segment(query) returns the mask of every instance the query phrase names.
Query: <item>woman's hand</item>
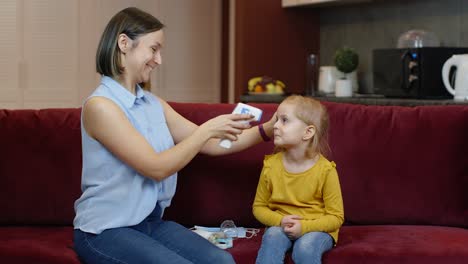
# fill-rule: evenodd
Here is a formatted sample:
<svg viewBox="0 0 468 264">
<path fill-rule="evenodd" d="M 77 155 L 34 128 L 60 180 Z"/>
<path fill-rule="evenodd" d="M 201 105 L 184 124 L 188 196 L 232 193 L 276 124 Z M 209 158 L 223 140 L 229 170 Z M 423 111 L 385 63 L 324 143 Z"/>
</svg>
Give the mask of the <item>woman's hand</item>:
<svg viewBox="0 0 468 264">
<path fill-rule="evenodd" d="M 248 121 L 252 120 L 253 116 L 249 114 L 227 114 L 225 115 L 221 115 L 211 119 L 202 124 L 198 129 L 203 134 L 207 135 L 211 138 L 217 138 L 228 139 L 232 141 L 237 141 L 237 135 L 241 134 L 243 130 L 251 127 Z"/>
</svg>

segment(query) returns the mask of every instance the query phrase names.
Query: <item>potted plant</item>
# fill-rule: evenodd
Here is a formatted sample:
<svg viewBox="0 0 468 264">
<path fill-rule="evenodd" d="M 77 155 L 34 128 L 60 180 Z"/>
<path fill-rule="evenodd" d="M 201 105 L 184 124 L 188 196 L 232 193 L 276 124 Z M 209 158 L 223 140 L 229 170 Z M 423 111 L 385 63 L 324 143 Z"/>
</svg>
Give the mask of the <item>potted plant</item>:
<svg viewBox="0 0 468 264">
<path fill-rule="evenodd" d="M 335 92 L 336 96 L 347 97 L 352 96 L 353 91 L 357 93 L 357 79 L 356 70 L 358 66 L 359 62 L 359 57 L 357 53 L 354 49 L 347 47 L 343 47 L 338 49 L 335 53 L 334 59 L 334 63 L 338 71 L 343 72 L 343 77 L 336 81 Z"/>
</svg>

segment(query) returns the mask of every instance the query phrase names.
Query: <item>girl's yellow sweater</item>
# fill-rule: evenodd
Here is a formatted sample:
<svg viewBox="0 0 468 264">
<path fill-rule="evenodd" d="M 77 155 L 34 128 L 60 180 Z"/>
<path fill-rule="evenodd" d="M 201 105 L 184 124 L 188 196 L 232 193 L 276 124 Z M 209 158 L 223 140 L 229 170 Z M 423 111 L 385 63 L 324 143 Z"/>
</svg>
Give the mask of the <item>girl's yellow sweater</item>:
<svg viewBox="0 0 468 264">
<path fill-rule="evenodd" d="M 301 223 L 302 229 L 302 234 L 309 232 L 316 231 L 326 232 L 330 234 L 336 243 L 338 240 L 338 235 L 339 229 L 344 221 L 344 214 L 343 203 L 340 185 L 335 163 L 328 161 L 325 157 L 321 156 L 314 166 L 307 170 L 301 173 L 291 173 L 287 172 L 283 165 L 281 152 L 275 154 L 266 156 L 258 185 L 255 199 L 253 205 L 253 213 L 256 219 L 267 226 L 279 226 L 284 215 L 297 215 L 302 217 Z"/>
</svg>

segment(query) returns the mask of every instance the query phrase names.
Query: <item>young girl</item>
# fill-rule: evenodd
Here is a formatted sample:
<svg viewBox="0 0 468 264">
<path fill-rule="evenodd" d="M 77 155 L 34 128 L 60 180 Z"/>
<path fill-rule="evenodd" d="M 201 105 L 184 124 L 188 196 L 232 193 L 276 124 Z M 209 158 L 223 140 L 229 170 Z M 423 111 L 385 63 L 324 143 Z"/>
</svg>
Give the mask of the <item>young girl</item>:
<svg viewBox="0 0 468 264">
<path fill-rule="evenodd" d="M 257 258 L 256 263 L 283 263 L 286 252 L 292 248 L 292 258 L 295 263 L 321 263 L 322 254 L 331 249 L 338 239 L 338 231 L 344 220 L 343 204 L 338 175 L 334 163 L 327 160 L 323 155 L 328 146 L 326 139 L 328 124 L 328 115 L 325 107 L 316 100 L 307 97 L 297 96 L 289 96 L 279 106 L 277 112 L 277 120 L 274 126 L 274 143 L 276 147 L 275 154 L 266 156 L 258 185 L 255 199 L 253 205 L 253 213 L 256 219 L 267 226 Z"/>
</svg>

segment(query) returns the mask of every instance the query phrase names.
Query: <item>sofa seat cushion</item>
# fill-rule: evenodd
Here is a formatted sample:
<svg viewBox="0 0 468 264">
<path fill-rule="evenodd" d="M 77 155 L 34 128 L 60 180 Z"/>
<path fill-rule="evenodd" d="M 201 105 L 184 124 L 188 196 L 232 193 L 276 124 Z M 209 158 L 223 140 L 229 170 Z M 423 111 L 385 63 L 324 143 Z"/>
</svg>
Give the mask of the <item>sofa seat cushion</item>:
<svg viewBox="0 0 468 264">
<path fill-rule="evenodd" d="M 374 226 L 343 226 L 340 232 L 338 244 L 333 250 L 324 256 L 324 263 L 423 263 L 427 264 L 434 263 L 465 263 L 468 258 L 468 247 L 466 243 L 468 240 L 468 229 L 458 228 L 434 226 L 390 225 L 376 225 Z"/>
<path fill-rule="evenodd" d="M 257 235 L 250 238 L 238 238 L 233 241 L 233 247 L 227 250 L 233 255 L 236 263 L 254 263 L 259 249 L 261 244 L 262 238 L 264 232 L 264 228 L 261 228 L 259 233 Z"/>
<path fill-rule="evenodd" d="M 34 263 L 35 264 L 52 264 L 57 263 L 80 264 L 78 258 L 73 249 L 73 244 L 72 239 L 73 235 L 73 231 L 72 227 L 12 227 L 2 226 L 0 229 L 0 257 L 1 263 L 28 264 Z"/>
<path fill-rule="evenodd" d="M 468 230 L 461 228 L 430 226 L 394 225 L 370 225 L 368 226 L 343 226 L 340 231 L 338 244 L 335 248 L 324 255 L 323 263 L 403 263 L 465 263 L 468 258 L 468 248 L 466 244 L 468 240 Z M 234 240 L 234 247 L 228 250 L 233 256 L 237 263 L 254 263 L 261 244 L 262 235 L 264 230 L 262 229 L 258 236 L 248 239 L 238 239 Z M 293 263 L 289 253 L 286 258 L 286 263 Z"/>
<path fill-rule="evenodd" d="M 468 239 L 468 230 L 461 228 L 430 226 L 418 226 L 378 225 L 374 226 L 342 226 L 338 244 L 332 251 L 325 253 L 323 263 L 457 263 L 465 263 L 468 258 L 468 248 L 465 243 Z M 72 235 L 73 237 L 72 227 L 0 227 L 0 258 L 3 263 L 13 263 L 17 264 L 28 263 L 63 263 L 76 264 L 80 263 L 73 249 Z M 254 263 L 256 256 L 261 244 L 263 230 L 258 235 L 249 239 L 235 239 L 234 247 L 228 250 L 233 256 L 237 263 Z M 292 263 L 290 256 L 288 254 L 286 263 Z"/>
</svg>

